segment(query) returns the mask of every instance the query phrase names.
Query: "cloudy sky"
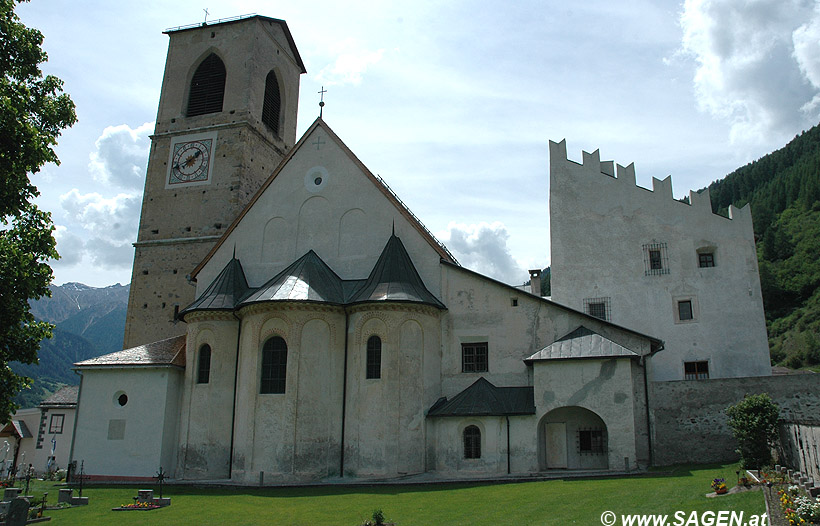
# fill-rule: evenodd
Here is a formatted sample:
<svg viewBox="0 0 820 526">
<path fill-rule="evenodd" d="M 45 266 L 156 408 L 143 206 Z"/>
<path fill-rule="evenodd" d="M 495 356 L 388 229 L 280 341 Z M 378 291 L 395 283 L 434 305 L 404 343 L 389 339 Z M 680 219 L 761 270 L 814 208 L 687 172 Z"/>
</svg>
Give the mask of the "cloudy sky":
<svg viewBox="0 0 820 526">
<path fill-rule="evenodd" d="M 286 19 L 309 73 L 302 76 L 297 138 L 317 117 L 319 88 L 327 88 L 324 119 L 371 170 L 379 174 L 464 265 L 514 285 L 527 279 L 526 269 L 549 265 L 548 140 L 567 140 L 569 158 L 580 161 L 582 151 L 601 150 L 601 159 L 636 165 L 638 184 L 651 187 L 651 178 L 672 175 L 675 196 L 682 196 L 779 147 L 820 121 L 820 0 L 587 1 L 583 2 L 526 1 L 505 2 L 469 1 L 358 2 L 354 1 L 269 2 L 107 1 L 35 0 L 16 9 L 24 23 L 42 30 L 49 59 L 43 71 L 60 76 L 77 106 L 79 122 L 62 136 L 57 151 L 63 164 L 47 166 L 33 178 L 43 194 L 37 202 L 54 216 L 61 260 L 54 263 L 56 284 L 75 281 L 97 286 L 129 282 L 148 152 L 168 43 L 164 29 L 203 21 L 206 6 L 212 20 L 250 13 Z"/>
</svg>

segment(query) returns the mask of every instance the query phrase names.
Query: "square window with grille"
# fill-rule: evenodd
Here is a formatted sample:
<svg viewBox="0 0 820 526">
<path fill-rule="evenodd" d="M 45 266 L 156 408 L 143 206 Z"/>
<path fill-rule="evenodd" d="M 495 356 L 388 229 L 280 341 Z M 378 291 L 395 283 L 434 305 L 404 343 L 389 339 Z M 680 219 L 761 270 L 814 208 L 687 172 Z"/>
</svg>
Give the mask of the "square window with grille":
<svg viewBox="0 0 820 526">
<path fill-rule="evenodd" d="M 603 454 L 606 450 L 606 441 L 604 431 L 600 429 L 578 429 L 578 452 L 582 454 Z"/>
<path fill-rule="evenodd" d="M 694 315 L 693 308 L 691 300 L 683 300 L 678 302 L 678 317 L 679 321 L 689 321 L 694 319 Z"/>
<path fill-rule="evenodd" d="M 701 380 L 709 378 L 709 370 L 707 361 L 697 361 L 695 362 L 685 362 L 684 364 L 685 380 Z"/>
<path fill-rule="evenodd" d="M 488 372 L 488 342 L 482 342 L 480 343 L 462 343 L 462 372 Z"/>
<path fill-rule="evenodd" d="M 715 267 L 715 262 L 714 253 L 710 252 L 705 252 L 703 253 L 699 253 L 698 256 L 699 267 L 704 268 Z"/>
<path fill-rule="evenodd" d="M 643 245 L 644 260 L 645 266 L 645 276 L 669 274 L 669 266 L 667 250 L 667 243 L 651 243 Z"/>
<path fill-rule="evenodd" d="M 611 312 L 610 308 L 611 302 L 609 297 L 601 297 L 597 298 L 584 298 L 584 310 L 588 315 L 607 321 L 611 320 Z"/>
</svg>

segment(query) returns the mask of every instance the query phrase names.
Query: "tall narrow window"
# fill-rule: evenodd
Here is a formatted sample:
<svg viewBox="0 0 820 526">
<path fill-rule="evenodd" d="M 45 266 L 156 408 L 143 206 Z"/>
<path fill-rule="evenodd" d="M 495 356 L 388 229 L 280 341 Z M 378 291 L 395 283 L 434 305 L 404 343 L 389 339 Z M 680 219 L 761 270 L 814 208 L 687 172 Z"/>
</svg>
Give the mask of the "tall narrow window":
<svg viewBox="0 0 820 526">
<path fill-rule="evenodd" d="M 464 459 L 477 459 L 481 458 L 481 434 L 479 428 L 473 424 L 465 428 L 463 433 L 464 449 Z"/>
<path fill-rule="evenodd" d="M 380 378 L 381 366 L 381 339 L 377 336 L 374 335 L 369 338 L 367 342 L 366 367 L 366 379 L 376 379 Z"/>
<path fill-rule="evenodd" d="M 683 300 L 678 302 L 678 312 L 680 321 L 688 321 L 694 319 L 692 305 L 692 300 Z"/>
<path fill-rule="evenodd" d="M 223 62 L 218 56 L 212 53 L 199 66 L 193 76 L 190 87 L 187 113 L 187 117 L 219 112 L 222 112 L 226 77 L 226 70 Z"/>
<path fill-rule="evenodd" d="M 211 359 L 211 350 L 210 345 L 206 344 L 200 347 L 199 353 L 197 373 L 197 383 L 201 384 L 205 384 L 209 383 L 209 378 Z"/>
<path fill-rule="evenodd" d="M 274 134 L 279 135 L 279 122 L 281 106 L 281 99 L 279 85 L 275 72 L 272 71 L 267 74 L 266 80 L 264 97 L 262 115 L 262 122 L 272 129 Z"/>
<path fill-rule="evenodd" d="M 488 372 L 488 342 L 482 342 L 480 343 L 462 343 L 462 372 Z"/>
<path fill-rule="evenodd" d="M 263 347 L 262 358 L 261 378 L 260 393 L 285 393 L 287 365 L 287 344 L 283 338 L 276 336 L 266 341 Z"/>
</svg>

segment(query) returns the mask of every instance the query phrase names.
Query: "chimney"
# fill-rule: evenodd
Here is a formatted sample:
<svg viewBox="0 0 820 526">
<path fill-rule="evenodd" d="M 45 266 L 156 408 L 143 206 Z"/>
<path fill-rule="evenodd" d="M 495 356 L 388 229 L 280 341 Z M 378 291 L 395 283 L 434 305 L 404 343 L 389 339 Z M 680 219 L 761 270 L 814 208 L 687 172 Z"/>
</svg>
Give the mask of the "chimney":
<svg viewBox="0 0 820 526">
<path fill-rule="evenodd" d="M 529 270 L 530 278 L 531 293 L 541 298 L 541 269 L 535 269 L 533 270 Z"/>
</svg>

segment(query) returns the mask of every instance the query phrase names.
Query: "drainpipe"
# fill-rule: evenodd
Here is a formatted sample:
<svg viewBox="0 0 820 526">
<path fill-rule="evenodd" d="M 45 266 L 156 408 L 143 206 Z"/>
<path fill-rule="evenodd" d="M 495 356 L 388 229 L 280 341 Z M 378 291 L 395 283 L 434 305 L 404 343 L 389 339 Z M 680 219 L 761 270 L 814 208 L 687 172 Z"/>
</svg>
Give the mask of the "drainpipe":
<svg viewBox="0 0 820 526">
<path fill-rule="evenodd" d="M 510 452 L 510 423 L 509 416 L 506 416 L 506 422 L 507 444 L 507 473 L 509 474 L 511 473 Z"/>
<path fill-rule="evenodd" d="M 645 414 L 647 429 L 647 439 L 649 462 L 649 466 L 653 466 L 653 455 L 652 432 L 650 425 L 650 412 L 648 390 L 648 383 L 647 372 L 648 366 L 646 358 L 646 355 L 642 355 L 639 361 L 640 361 L 643 368 L 644 391 L 645 403 Z"/>
<path fill-rule="evenodd" d="M 230 451 L 229 462 L 229 471 L 228 476 L 230 480 L 232 477 L 232 471 L 234 451 L 234 443 L 237 395 L 238 377 L 238 369 L 240 348 L 241 326 L 241 319 L 237 316 L 235 312 L 231 313 L 238 322 L 236 350 L 235 367 L 235 374 L 233 390 L 232 416 L 231 425 Z"/>
<path fill-rule="evenodd" d="M 74 422 L 68 462 L 70 463 L 74 460 L 73 456 L 74 448 L 76 437 L 77 425 L 79 418 L 80 404 L 79 404 L 81 397 L 83 381 L 83 376 L 77 369 L 73 369 L 74 373 L 80 377 L 80 382 L 78 392 L 77 406 L 74 417 Z"/>
<path fill-rule="evenodd" d="M 341 449 L 340 454 L 340 477 L 344 477 L 345 436 L 346 397 L 347 379 L 348 349 L 348 342 L 349 338 L 348 334 L 349 326 L 349 313 L 346 307 L 344 308 L 345 318 L 344 355 L 343 368 L 342 418 L 341 425 L 341 436 L 340 445 Z"/>
</svg>

